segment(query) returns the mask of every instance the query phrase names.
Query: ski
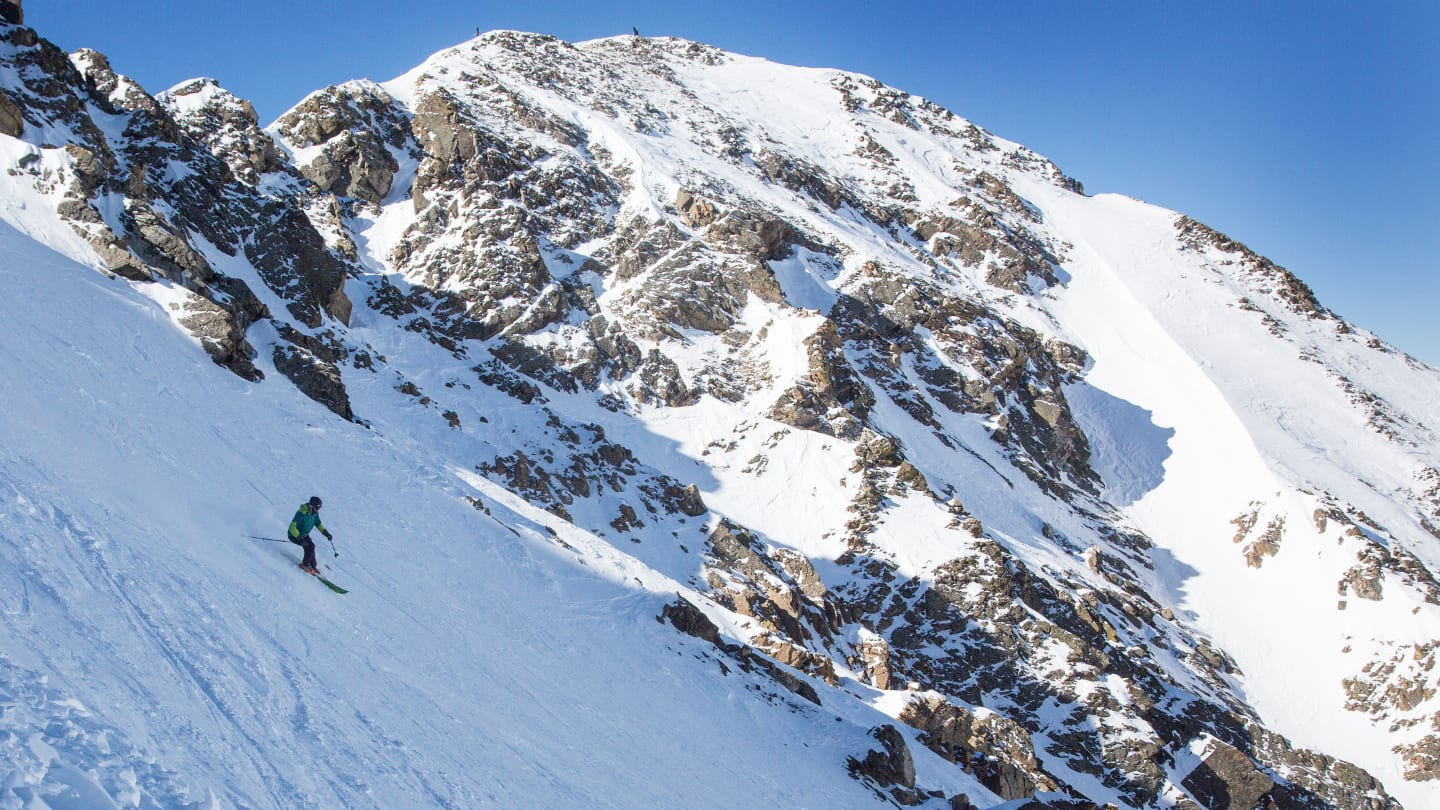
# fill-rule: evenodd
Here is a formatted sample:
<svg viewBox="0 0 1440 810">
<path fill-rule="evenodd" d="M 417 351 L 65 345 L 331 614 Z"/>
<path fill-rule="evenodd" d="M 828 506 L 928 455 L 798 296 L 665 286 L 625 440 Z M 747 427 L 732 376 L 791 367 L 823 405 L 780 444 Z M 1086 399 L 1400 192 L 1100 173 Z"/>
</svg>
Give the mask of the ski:
<svg viewBox="0 0 1440 810">
<path fill-rule="evenodd" d="M 317 574 L 316 577 L 319 581 L 337 594 L 344 594 L 348 593 L 348 590 L 341 587 L 321 576 Z"/>
<path fill-rule="evenodd" d="M 314 577 L 331 590 L 339 594 L 347 594 L 348 590 L 337 585 L 324 577 L 317 572 L 310 571 L 301 566 L 302 570 Z"/>
</svg>

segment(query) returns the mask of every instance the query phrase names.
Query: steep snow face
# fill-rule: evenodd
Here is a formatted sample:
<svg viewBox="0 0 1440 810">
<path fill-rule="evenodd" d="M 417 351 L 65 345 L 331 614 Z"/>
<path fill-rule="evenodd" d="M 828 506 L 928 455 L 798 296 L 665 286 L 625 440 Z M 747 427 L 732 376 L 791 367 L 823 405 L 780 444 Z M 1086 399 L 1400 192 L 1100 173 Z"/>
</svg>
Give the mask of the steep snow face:
<svg viewBox="0 0 1440 810">
<path fill-rule="evenodd" d="M 166 317 L 165 306 L 42 247 L 0 224 L 0 309 L 4 419 L 0 427 L 0 587 L 6 619 L 0 632 L 0 738 L 7 763 L 4 806 L 48 807 L 685 806 L 699 803 L 857 806 L 874 797 L 844 773 L 846 758 L 868 751 L 868 709 L 856 700 L 828 698 L 823 709 L 723 666 L 706 646 L 654 622 L 663 605 L 686 588 L 434 454 L 446 445 L 392 437 L 336 420 L 290 387 L 249 384 L 217 367 Z M 297 547 L 247 536 L 281 538 L 296 504 L 313 492 L 325 495 L 325 522 L 338 539 L 319 551 L 328 574 L 352 590 L 339 598 L 296 571 Z M 963 773 L 917 747 L 917 766 L 925 783 L 950 793 L 989 794 Z"/>
<path fill-rule="evenodd" d="M 22 710 L 3 714 L 20 802 L 68 790 L 114 802 L 262 806 L 839 804 L 969 797 L 981 807 L 1052 790 L 1128 807 L 1173 806 L 1205 792 L 1205 764 L 1296 806 L 1392 807 L 1434 804 L 1436 694 L 1427 680 L 1439 634 L 1440 451 L 1432 433 L 1440 376 L 1331 314 L 1289 273 L 1193 221 L 1125 197 L 1087 197 L 1051 163 L 928 102 L 854 73 L 787 67 L 679 40 L 626 37 L 577 44 L 499 31 L 438 54 L 391 83 L 351 82 L 315 93 L 262 132 L 244 102 L 201 79 L 151 99 L 94 53 L 67 60 L 78 103 L 44 106 L 24 94 L 35 68 L 0 73 L 27 111 L 22 142 L 2 136 L 7 290 L 0 373 L 36 384 L 5 393 L 6 568 L 16 588 L 0 685 Z M 294 574 L 295 548 L 243 535 L 278 536 L 296 502 L 318 491 L 340 542 L 321 557 L 352 594 L 339 598 Z M 201 297 L 243 323 L 224 360 L 250 384 L 203 362 L 209 345 L 183 315 Z M 93 188 L 63 175 L 81 143 L 152 166 L 138 184 L 87 169 Z M 200 257 L 204 276 L 155 272 L 146 244 Z M 124 283 L 55 257 L 41 242 L 95 268 L 142 267 Z"/>
<path fill-rule="evenodd" d="M 1428 510 L 1416 485 L 1435 462 L 1428 410 L 1440 390 L 1440 375 L 1324 313 L 1296 312 L 1258 295 L 1235 274 L 1235 256 L 1189 249 L 1177 240 L 1174 214 L 1123 197 L 1073 198 L 1032 183 L 1024 192 L 1048 213 L 1056 229 L 1074 245 L 1071 280 L 1051 307 L 1066 333 L 1095 358 L 1087 383 L 1144 410 L 1166 431 L 1162 476 L 1126 512 L 1173 557 L 1167 589 L 1236 660 L 1245 675 L 1243 690 L 1265 720 L 1302 743 L 1365 764 L 1410 804 L 1429 803 L 1428 792 L 1406 786 L 1401 765 L 1388 751 L 1424 737 L 1427 729 L 1408 730 L 1404 717 L 1425 718 L 1431 709 L 1382 702 L 1373 710 L 1358 699 L 1375 664 L 1434 643 L 1437 619 L 1433 578 L 1408 576 L 1396 568 L 1373 572 L 1383 587 L 1363 595 L 1346 591 L 1352 572 L 1376 544 L 1423 559 L 1432 571 L 1436 548 L 1425 524 Z M 1137 435 L 1099 408 L 1084 422 L 1089 437 Z M 1130 450 L 1137 457 L 1158 455 L 1143 446 Z"/>
</svg>

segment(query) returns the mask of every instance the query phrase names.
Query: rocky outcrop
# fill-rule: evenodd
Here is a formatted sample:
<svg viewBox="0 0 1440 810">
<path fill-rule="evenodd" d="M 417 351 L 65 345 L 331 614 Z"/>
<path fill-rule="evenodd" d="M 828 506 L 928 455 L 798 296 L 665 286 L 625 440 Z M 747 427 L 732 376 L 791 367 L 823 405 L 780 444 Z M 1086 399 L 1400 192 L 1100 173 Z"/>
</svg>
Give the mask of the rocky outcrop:
<svg viewBox="0 0 1440 810">
<path fill-rule="evenodd" d="M 959 199 L 951 203 L 948 210 L 908 213 L 907 217 L 917 237 L 926 243 L 934 256 L 954 259 L 966 268 L 984 268 L 986 281 L 994 286 L 1016 292 L 1029 292 L 1034 281 L 1049 286 L 1057 282 L 1054 270 L 1062 262 L 1044 241 L 1024 226 L 1025 221 L 1033 218 L 1032 208 L 994 175 L 982 171 L 973 180 L 974 196 Z"/>
<path fill-rule="evenodd" d="M 259 182 L 261 174 L 286 170 L 273 140 L 259 128 L 258 116 L 249 101 L 235 97 L 211 78 L 200 78 L 181 83 L 157 97 L 180 126 L 200 139 L 213 153 L 224 161 L 236 179 L 252 186 Z"/>
<path fill-rule="evenodd" d="M 681 632 L 694 636 L 717 646 L 722 646 L 719 629 L 697 606 L 681 597 L 676 602 L 665 605 L 659 618 L 663 621 L 668 622 Z"/>
<path fill-rule="evenodd" d="M 342 418 L 352 422 L 355 418 L 341 374 L 335 364 L 302 347 L 293 345 L 276 345 L 273 350 L 273 361 L 277 370 L 291 380 L 301 392 Z"/>
<path fill-rule="evenodd" d="M 698 487 L 692 483 L 681 488 L 678 484 L 666 487 L 663 494 L 676 511 L 690 517 L 697 517 L 706 513 L 709 509 L 705 504 Z"/>
<path fill-rule="evenodd" d="M 1401 756 L 1404 767 L 1404 777 L 1409 780 L 1418 781 L 1431 781 L 1440 780 L 1440 712 L 1436 716 L 1431 718 L 1430 727 L 1433 731 L 1414 742 L 1396 747 L 1394 752 Z"/>
<path fill-rule="evenodd" d="M 760 213 L 733 211 L 722 216 L 705 230 L 703 237 L 704 241 L 729 253 L 739 254 L 760 262 L 775 260 L 785 257 L 798 239 L 795 228 L 781 219 Z M 778 284 L 753 290 L 765 300 L 778 301 L 780 297 Z"/>
<path fill-rule="evenodd" d="M 1436 682 L 1437 668 L 1437 652 L 1440 648 L 1440 640 L 1427 643 L 1400 645 L 1394 650 L 1377 654 L 1375 658 L 1365 664 L 1360 673 L 1342 682 L 1347 694 L 1346 708 L 1351 711 L 1366 713 L 1378 719 L 1394 719 L 1409 713 L 1435 698 L 1440 689 Z"/>
<path fill-rule="evenodd" d="M 1273 804 L 1271 793 L 1276 783 L 1258 768 L 1255 763 L 1238 750 L 1218 741 L 1212 741 L 1208 751 L 1199 765 L 1182 779 L 1182 784 L 1191 794 L 1191 798 L 1206 808 L 1254 808 Z"/>
<path fill-rule="evenodd" d="M 870 684 L 879 690 L 889 690 L 893 688 L 892 672 L 889 644 L 883 638 L 868 631 L 862 631 L 862 638 L 857 648 L 862 670 Z"/>
<path fill-rule="evenodd" d="M 849 763 L 850 772 L 856 777 L 869 780 L 882 789 L 889 789 L 889 794 L 905 805 L 918 804 L 918 798 L 913 793 L 916 783 L 915 767 L 911 753 L 903 736 L 893 725 L 884 725 L 871 730 L 871 735 L 882 747 L 867 752 L 863 759 L 850 758 Z"/>
<path fill-rule="evenodd" d="M 762 648 L 788 663 L 830 682 L 836 681 L 833 664 L 827 656 L 814 654 L 811 645 L 823 646 L 833 639 L 841 624 L 840 613 L 829 592 L 808 560 L 796 554 L 767 549 L 752 532 L 728 520 L 723 520 L 709 534 L 710 560 L 707 566 L 707 579 L 718 601 L 741 615 L 753 617 L 773 633 Z"/>
<path fill-rule="evenodd" d="M 827 320 L 804 342 L 811 371 L 783 394 L 768 413 L 771 419 L 805 430 L 813 430 L 848 439 L 857 437 L 875 403 L 874 394 L 851 366 L 844 350 L 844 344 L 834 323 Z"/>
<path fill-rule="evenodd" d="M 714 204 L 684 189 L 679 189 L 676 194 L 675 205 L 681 219 L 692 228 L 702 228 L 711 224 L 719 217 L 720 213 Z"/>
<path fill-rule="evenodd" d="M 252 265 L 267 286 L 285 302 L 288 313 L 304 326 L 319 326 L 327 315 L 343 324 L 351 308 L 342 286 L 349 267 L 329 250 L 295 200 L 261 191 L 256 185 L 261 174 L 285 170 L 270 138 L 259 130 L 253 108 L 206 78 L 187 82 L 156 98 L 114 69 L 103 55 L 86 49 L 68 57 L 26 29 L 11 29 L 1 59 L 18 79 L 4 90 L 6 99 L 47 133 L 69 133 L 57 147 L 65 150 L 74 170 L 58 209 L 115 274 L 139 283 L 162 279 L 191 293 L 175 311 L 176 322 L 194 335 L 216 363 L 251 381 L 263 378 L 246 332 L 253 323 L 274 316 L 244 281 L 217 272 L 216 263 L 239 259 Z M 307 393 L 347 419 L 353 417 L 337 369 L 300 348 L 276 346 L 272 350 L 277 367 Z M 97 114 L 125 122 L 123 137 L 106 138 L 93 118 Z"/>
<path fill-rule="evenodd" d="M 744 645 L 725 643 L 716 625 L 695 605 L 682 597 L 678 597 L 676 602 L 666 605 L 656 620 L 669 623 L 681 632 L 694 636 L 713 645 L 731 661 L 744 671 L 766 677 L 788 692 L 818 706 L 822 704 L 814 687 L 803 678 L 798 677 L 770 660 L 755 654 L 752 648 Z M 728 669 L 722 663 L 722 669 L 728 674 Z"/>
<path fill-rule="evenodd" d="M 370 82 L 350 82 L 314 93 L 284 115 L 274 124 L 274 130 L 286 140 L 292 150 L 302 150 L 311 157 L 297 162 L 298 171 L 324 191 L 374 204 L 382 202 L 390 192 L 399 167 L 398 155 L 414 160 L 418 150 L 412 137 L 409 117 L 400 105 L 380 87 Z M 435 134 L 423 128 L 416 131 L 429 135 Z"/>
<path fill-rule="evenodd" d="M 989 713 L 982 717 L 949 702 L 939 695 L 930 694 L 911 701 L 900 715 L 901 722 L 921 730 L 921 741 L 935 753 L 973 773 L 992 792 L 1006 800 L 1035 796 L 1037 788 L 1053 791 L 1058 785 L 1039 765 L 1028 732 L 1016 723 Z"/>
<path fill-rule="evenodd" d="M 1400 805 L 1377 779 L 1354 764 L 1316 752 L 1295 747 L 1283 737 L 1262 727 L 1251 719 L 1242 724 L 1243 736 L 1229 740 L 1230 744 L 1241 750 L 1247 758 L 1280 777 L 1271 791 L 1276 807 L 1322 806 L 1352 808 L 1356 810 L 1399 810 Z M 1245 763 L 1230 753 L 1224 759 L 1234 767 L 1228 772 L 1242 784 L 1249 784 L 1253 790 L 1263 785 L 1256 777 L 1247 774 Z"/>
<path fill-rule="evenodd" d="M 1213 250 L 1241 263 L 1254 291 L 1272 297 L 1293 312 L 1313 318 L 1334 318 L 1329 310 L 1320 305 L 1313 292 L 1305 283 L 1288 271 L 1227 236 L 1188 217 L 1182 216 L 1176 219 L 1175 229 L 1180 242 L 1190 250 L 1200 251 Z"/>
<path fill-rule="evenodd" d="M 428 204 L 429 192 L 457 181 L 468 184 L 492 184 L 501 182 L 520 172 L 541 154 L 537 152 L 529 153 L 499 137 L 486 127 L 472 123 L 465 106 L 448 91 L 442 90 L 426 94 L 416 105 L 411 127 L 417 142 L 423 145 L 424 155 L 411 193 L 418 209 Z"/>
<path fill-rule="evenodd" d="M 263 374 L 253 363 L 256 351 L 246 338 L 246 331 L 251 324 L 269 317 L 269 312 L 247 287 L 225 278 L 220 286 L 231 295 L 231 307 L 222 307 L 203 297 L 193 296 L 188 299 L 179 322 L 201 341 L 203 347 L 215 363 L 231 370 L 247 380 L 256 381 L 263 378 Z"/>
<path fill-rule="evenodd" d="M 1277 515 L 1271 519 L 1263 530 L 1252 538 L 1252 533 L 1256 526 L 1263 505 L 1257 503 L 1254 509 L 1233 519 L 1231 523 L 1238 528 L 1233 540 L 1236 544 L 1246 543 L 1242 550 L 1248 565 L 1253 568 L 1261 567 L 1265 558 L 1274 556 L 1279 552 L 1285 533 L 1285 518 Z"/>
<path fill-rule="evenodd" d="M 909 277 L 869 262 L 860 268 L 861 278 L 830 314 L 849 360 L 877 397 L 884 394 L 922 425 L 937 426 L 936 409 L 993 416 L 993 438 L 1011 449 L 1018 467 L 1038 485 L 1061 497 L 1097 493 L 1100 480 L 1091 467 L 1089 442 L 1073 417 L 1064 393 L 1065 384 L 1077 380 L 1087 361 L 1084 352 L 1069 344 L 1049 340 L 1022 325 L 1003 319 L 926 281 Z M 926 384 L 922 391 L 911 381 L 917 378 Z"/>
<path fill-rule="evenodd" d="M 0 91 L 0 133 L 13 137 L 18 137 L 23 133 L 25 126 L 23 111 L 2 91 Z"/>
</svg>

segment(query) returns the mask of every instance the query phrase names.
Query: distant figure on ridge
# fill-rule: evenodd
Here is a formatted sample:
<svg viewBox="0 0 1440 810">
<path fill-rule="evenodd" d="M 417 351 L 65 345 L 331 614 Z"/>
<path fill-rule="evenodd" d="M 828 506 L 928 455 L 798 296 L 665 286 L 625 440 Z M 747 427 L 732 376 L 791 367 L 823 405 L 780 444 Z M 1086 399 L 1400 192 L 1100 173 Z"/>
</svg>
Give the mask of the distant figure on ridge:
<svg viewBox="0 0 1440 810">
<path fill-rule="evenodd" d="M 641 36 L 639 30 L 638 32 L 638 27 L 636 27 L 632 26 L 632 30 L 635 37 L 639 37 Z"/>
<path fill-rule="evenodd" d="M 288 529 L 289 542 L 302 546 L 305 554 L 299 567 L 311 574 L 319 576 L 314 543 L 309 536 L 311 531 L 317 529 L 328 539 L 333 540 L 333 536 L 321 523 L 319 512 L 322 505 L 321 497 L 315 496 L 300 505 Z"/>
</svg>

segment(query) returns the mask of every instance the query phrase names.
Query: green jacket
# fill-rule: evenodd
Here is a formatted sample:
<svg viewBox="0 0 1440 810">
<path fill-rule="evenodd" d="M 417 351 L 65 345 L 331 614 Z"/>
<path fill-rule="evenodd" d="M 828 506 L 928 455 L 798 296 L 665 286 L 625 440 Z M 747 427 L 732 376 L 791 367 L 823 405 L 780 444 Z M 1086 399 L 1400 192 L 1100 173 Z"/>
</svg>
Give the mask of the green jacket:
<svg viewBox="0 0 1440 810">
<path fill-rule="evenodd" d="M 321 522 L 318 511 L 312 510 L 309 505 L 306 503 L 301 505 L 293 518 L 288 530 L 290 537 L 297 539 L 308 534 L 315 529 L 319 529 L 322 535 L 329 537 L 330 535 Z"/>
</svg>

